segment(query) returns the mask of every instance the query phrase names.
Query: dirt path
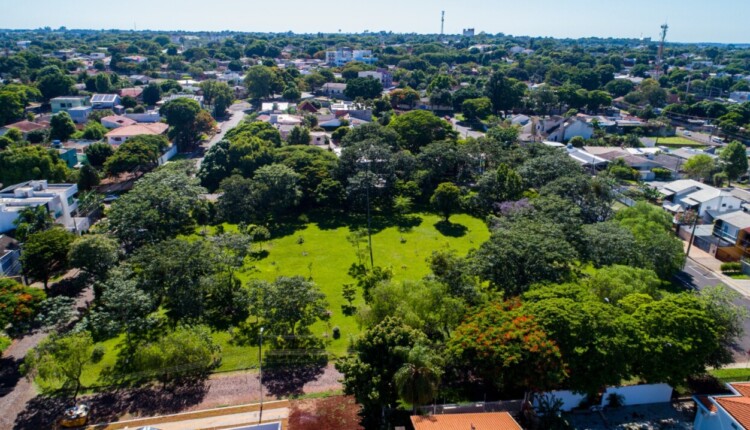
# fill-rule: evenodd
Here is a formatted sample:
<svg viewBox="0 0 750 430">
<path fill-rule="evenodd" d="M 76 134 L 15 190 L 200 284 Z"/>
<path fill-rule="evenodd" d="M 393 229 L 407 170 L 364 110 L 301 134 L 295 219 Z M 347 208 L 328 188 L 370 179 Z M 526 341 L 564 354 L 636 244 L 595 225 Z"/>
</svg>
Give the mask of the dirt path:
<svg viewBox="0 0 750 430">
<path fill-rule="evenodd" d="M 21 414 L 36 395 L 36 391 L 33 385 L 20 374 L 20 366 L 26 354 L 48 336 L 48 332 L 36 331 L 14 341 L 12 345 L 5 351 L 0 359 L 0 412 L 0 428 L 5 429 L 13 428 L 13 424 L 19 414 Z M 93 299 L 93 291 L 90 287 L 80 291 L 71 291 L 70 294 L 75 296 L 74 309 L 79 312 L 86 308 Z M 65 275 L 64 279 L 69 279 L 77 275 L 77 270 L 76 273 L 70 273 Z M 41 288 L 41 283 L 37 286 Z"/>
</svg>

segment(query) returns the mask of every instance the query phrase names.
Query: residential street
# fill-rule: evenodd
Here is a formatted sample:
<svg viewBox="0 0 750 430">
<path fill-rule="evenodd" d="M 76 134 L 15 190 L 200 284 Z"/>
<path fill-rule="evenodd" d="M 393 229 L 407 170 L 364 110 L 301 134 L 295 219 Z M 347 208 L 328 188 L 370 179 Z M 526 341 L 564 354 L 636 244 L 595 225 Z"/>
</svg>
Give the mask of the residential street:
<svg viewBox="0 0 750 430">
<path fill-rule="evenodd" d="M 454 130 L 458 132 L 460 138 L 464 138 L 469 137 L 476 138 L 483 137 L 486 133 L 475 131 L 467 127 L 458 124 L 457 120 L 452 117 L 450 121 L 453 126 Z"/>
<path fill-rule="evenodd" d="M 229 116 L 230 116 L 228 120 L 218 123 L 218 125 L 221 130 L 220 132 L 215 134 L 208 142 L 202 145 L 202 154 L 197 159 L 197 168 L 200 169 L 201 163 L 205 155 L 205 152 L 224 138 L 226 132 L 238 126 L 245 116 L 245 110 L 250 109 L 250 104 L 244 102 L 234 104 L 228 108 Z"/>
<path fill-rule="evenodd" d="M 750 281 L 732 280 L 719 273 L 720 262 L 707 253 L 693 246 L 684 269 L 674 277 L 688 288 L 696 290 L 718 285 L 727 285 L 741 295 L 734 303 L 745 308 L 750 312 Z M 734 351 L 735 362 L 738 365 L 747 363 L 750 349 L 750 317 L 744 321 L 744 335 Z"/>
</svg>

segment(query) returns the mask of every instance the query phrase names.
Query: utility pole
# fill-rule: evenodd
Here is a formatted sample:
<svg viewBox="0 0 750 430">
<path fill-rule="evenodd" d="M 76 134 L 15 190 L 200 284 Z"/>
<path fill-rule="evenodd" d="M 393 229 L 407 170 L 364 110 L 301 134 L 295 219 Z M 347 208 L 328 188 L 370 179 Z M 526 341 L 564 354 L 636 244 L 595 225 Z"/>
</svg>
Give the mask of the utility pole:
<svg viewBox="0 0 750 430">
<path fill-rule="evenodd" d="M 262 373 L 262 350 L 263 336 L 264 328 L 260 326 L 259 335 L 259 377 L 260 385 L 259 383 L 260 393 L 260 407 L 258 425 L 260 425 L 262 420 L 263 406 L 263 396 Z"/>
<path fill-rule="evenodd" d="M 690 251 L 692 246 L 695 234 L 696 227 L 699 216 L 699 206 L 696 206 L 690 239 L 686 253 L 686 258 L 683 264 L 683 269 L 684 269 L 686 265 L 689 258 Z"/>
<path fill-rule="evenodd" d="M 367 186 L 366 190 L 367 208 L 367 223 L 368 241 L 368 245 L 371 263 L 371 270 L 374 270 L 374 261 L 372 244 L 371 227 L 370 187 L 371 185 L 371 169 L 370 164 L 373 160 L 371 159 L 367 161 Z M 372 153 L 370 153 L 371 158 Z"/>
</svg>

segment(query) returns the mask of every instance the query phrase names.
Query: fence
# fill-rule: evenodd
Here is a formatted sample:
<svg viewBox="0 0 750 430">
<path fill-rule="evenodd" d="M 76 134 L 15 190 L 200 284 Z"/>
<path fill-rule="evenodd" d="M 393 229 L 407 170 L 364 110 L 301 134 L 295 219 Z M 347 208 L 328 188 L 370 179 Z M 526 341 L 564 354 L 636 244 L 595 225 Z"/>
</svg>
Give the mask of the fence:
<svg viewBox="0 0 750 430">
<path fill-rule="evenodd" d="M 473 413 L 490 412 L 507 412 L 513 414 L 519 414 L 522 408 L 523 399 L 514 400 L 487 402 L 481 402 L 454 404 L 446 404 L 418 407 L 420 414 L 433 414 L 431 415 L 446 414 Z"/>
</svg>

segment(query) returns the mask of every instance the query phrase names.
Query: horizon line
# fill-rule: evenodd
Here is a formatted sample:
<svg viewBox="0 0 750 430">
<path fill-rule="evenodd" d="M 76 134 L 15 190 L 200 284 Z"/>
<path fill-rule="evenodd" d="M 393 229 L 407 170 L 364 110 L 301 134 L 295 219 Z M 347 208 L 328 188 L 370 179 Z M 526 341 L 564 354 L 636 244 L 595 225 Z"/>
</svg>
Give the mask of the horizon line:
<svg viewBox="0 0 750 430">
<path fill-rule="evenodd" d="M 205 33 L 237 33 L 241 34 L 300 35 L 377 35 L 383 33 L 397 35 L 408 35 L 441 36 L 441 33 L 399 32 L 388 30 L 373 31 L 365 30 L 357 32 L 326 32 L 322 31 L 312 32 L 296 32 L 291 30 L 283 31 L 254 31 L 225 29 L 221 30 L 187 30 L 165 29 L 149 29 L 115 28 L 104 29 L 84 28 L 66 28 L 62 30 L 47 25 L 51 29 L 45 31 L 45 27 L 31 28 L 12 28 L 0 27 L 0 31 L 25 32 L 43 31 L 60 32 L 69 31 L 73 32 L 78 31 L 107 32 L 114 31 L 136 33 L 154 32 Z M 481 31 L 474 36 L 483 34 L 494 37 L 501 33 L 504 37 L 518 38 L 569 40 L 596 39 L 606 40 L 610 39 L 639 41 L 645 38 L 618 36 L 592 36 L 568 37 L 520 35 L 507 34 L 502 32 L 492 33 Z M 705 41 L 696 42 L 672 41 L 667 40 L 664 44 L 686 44 L 699 45 L 703 44 L 726 45 L 750 45 L 750 41 L 746 42 L 727 42 Z M 447 33 L 442 36 L 457 36 L 462 37 L 462 33 Z M 653 43 L 654 37 L 648 37 Z"/>
</svg>

